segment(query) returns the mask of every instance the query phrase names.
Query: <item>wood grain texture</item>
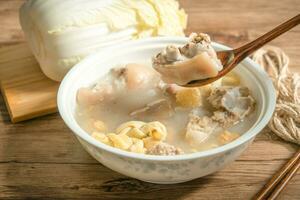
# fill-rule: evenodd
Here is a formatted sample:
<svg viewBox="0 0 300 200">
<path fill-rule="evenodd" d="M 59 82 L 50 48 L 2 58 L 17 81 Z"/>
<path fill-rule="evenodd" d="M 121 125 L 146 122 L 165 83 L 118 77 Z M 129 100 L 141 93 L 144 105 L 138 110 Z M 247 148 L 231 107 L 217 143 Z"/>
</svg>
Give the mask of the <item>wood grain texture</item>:
<svg viewBox="0 0 300 200">
<path fill-rule="evenodd" d="M 0 199 L 151 199 L 239 199 L 243 200 L 250 199 L 259 191 L 268 180 L 293 154 L 298 146 L 286 143 L 267 131 L 260 134 L 249 148 L 238 160 L 219 172 L 209 176 L 186 183 L 174 185 L 158 185 L 145 183 L 125 177 L 99 164 L 84 151 L 69 130 L 64 124 L 59 115 L 54 114 L 20 123 L 15 125 L 10 123 L 9 116 L 3 100 L 0 95 Z M 196 0 L 180 0 L 183 6 L 189 14 L 190 18 L 188 32 L 196 31 L 208 32 L 218 42 L 236 47 L 257 37 L 283 21 L 300 12 L 300 5 L 297 0 L 270 1 L 266 0 L 228 0 L 224 1 L 212 0 L 208 1 Z M 17 11 L 22 2 L 21 0 L 0 0 L 0 47 L 25 41 L 18 23 Z M 283 48 L 290 57 L 293 70 L 300 72 L 300 59 L 299 55 L 300 49 L 300 26 L 285 35 L 275 40 L 272 44 Z M 300 199 L 300 173 L 298 172 L 278 199 L 287 200 Z"/>
<path fill-rule="evenodd" d="M 12 122 L 18 122 L 57 112 L 57 107 L 56 100 L 59 83 L 52 81 L 45 76 L 40 69 L 39 66 L 26 44 L 25 43 L 7 47 L 0 48 L 0 83 L 1 91 L 4 97 L 10 116 Z"/>
</svg>

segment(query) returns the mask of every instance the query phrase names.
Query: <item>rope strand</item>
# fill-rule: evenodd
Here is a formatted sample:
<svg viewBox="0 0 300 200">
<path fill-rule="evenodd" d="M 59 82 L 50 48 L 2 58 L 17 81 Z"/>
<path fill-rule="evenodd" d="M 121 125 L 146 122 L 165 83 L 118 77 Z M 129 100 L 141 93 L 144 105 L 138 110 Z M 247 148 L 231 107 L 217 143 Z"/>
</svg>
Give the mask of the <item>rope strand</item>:
<svg viewBox="0 0 300 200">
<path fill-rule="evenodd" d="M 291 73 L 289 70 L 289 58 L 279 47 L 268 46 L 255 52 L 252 58 L 256 62 L 261 66 L 262 66 L 272 79 L 275 87 L 277 91 L 277 103 L 275 111 L 272 118 L 269 123 L 268 126 L 273 132 L 284 140 L 298 144 L 300 144 L 300 75 L 296 73 Z"/>
</svg>

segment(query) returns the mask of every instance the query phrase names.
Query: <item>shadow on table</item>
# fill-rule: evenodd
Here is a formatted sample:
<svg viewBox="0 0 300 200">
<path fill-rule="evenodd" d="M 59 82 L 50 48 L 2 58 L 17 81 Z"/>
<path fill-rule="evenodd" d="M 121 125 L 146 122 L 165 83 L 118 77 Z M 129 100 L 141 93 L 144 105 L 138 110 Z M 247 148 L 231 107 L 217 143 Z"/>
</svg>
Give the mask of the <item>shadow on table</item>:
<svg viewBox="0 0 300 200">
<path fill-rule="evenodd" d="M 157 184 L 147 183 L 134 179 L 127 178 L 123 178 L 105 182 L 102 186 L 102 188 L 108 195 L 110 192 L 112 198 L 116 198 L 115 194 L 119 193 L 121 198 L 122 197 L 125 199 L 187 199 L 192 196 L 192 193 L 199 192 L 199 190 L 207 184 L 209 184 L 210 180 L 209 178 L 205 177 L 198 179 L 184 183 L 167 185 L 161 185 Z M 196 199 L 201 199 L 199 195 Z"/>
</svg>

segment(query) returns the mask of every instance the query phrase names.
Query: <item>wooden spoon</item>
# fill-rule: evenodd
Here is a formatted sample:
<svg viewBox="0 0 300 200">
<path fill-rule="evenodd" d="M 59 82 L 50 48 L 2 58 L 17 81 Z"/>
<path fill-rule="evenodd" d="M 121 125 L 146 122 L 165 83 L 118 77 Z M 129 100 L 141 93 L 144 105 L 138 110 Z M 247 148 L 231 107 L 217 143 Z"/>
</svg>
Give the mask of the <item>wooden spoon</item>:
<svg viewBox="0 0 300 200">
<path fill-rule="evenodd" d="M 264 45 L 269 42 L 296 26 L 300 23 L 300 14 L 298 14 L 298 15 L 278 26 L 269 32 L 260 37 L 253 41 L 239 48 L 231 50 L 221 51 L 217 52 L 217 55 L 221 62 L 222 62 L 223 68 L 216 77 L 209 78 L 205 79 L 192 81 L 182 87 L 197 87 L 209 84 L 219 79 L 225 75 L 229 72 L 235 67 L 244 59 L 255 51 L 262 47 Z"/>
</svg>

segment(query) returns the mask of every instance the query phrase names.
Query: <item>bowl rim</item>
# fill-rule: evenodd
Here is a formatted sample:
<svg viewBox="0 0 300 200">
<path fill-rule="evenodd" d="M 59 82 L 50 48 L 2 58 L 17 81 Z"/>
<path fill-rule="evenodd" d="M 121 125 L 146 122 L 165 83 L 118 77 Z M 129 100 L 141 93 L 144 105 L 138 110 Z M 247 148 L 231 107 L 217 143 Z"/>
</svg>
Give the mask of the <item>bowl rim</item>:
<svg viewBox="0 0 300 200">
<path fill-rule="evenodd" d="M 100 57 L 104 57 L 114 51 L 121 48 L 126 49 L 142 45 L 164 42 L 165 43 L 171 43 L 185 42 L 189 39 L 186 37 L 172 37 L 167 36 L 163 37 L 157 37 L 142 39 L 134 41 L 125 42 L 120 45 L 107 48 L 107 49 L 98 51 L 88 56 L 77 64 L 66 74 L 59 87 L 57 98 L 58 110 L 64 122 L 71 130 L 73 134 L 88 143 L 100 149 L 119 156 L 142 160 L 165 161 L 189 160 L 214 155 L 228 151 L 241 145 L 249 141 L 257 135 L 267 124 L 274 112 L 276 103 L 276 92 L 274 87 L 272 81 L 264 70 L 256 63 L 249 58 L 242 61 L 243 65 L 250 65 L 252 71 L 256 71 L 256 75 L 259 75 L 261 80 L 264 80 L 264 85 L 260 83 L 266 94 L 267 98 L 265 111 L 260 121 L 256 121 L 256 126 L 251 128 L 247 131 L 239 138 L 227 144 L 211 149 L 193 153 L 171 156 L 167 156 L 147 155 L 124 151 L 117 148 L 106 145 L 100 142 L 95 139 L 82 129 L 77 127 L 78 125 L 76 121 L 74 125 L 74 120 L 69 119 L 75 116 L 70 116 L 67 111 L 67 105 L 64 96 L 68 91 L 69 80 L 85 68 L 85 65 Z M 213 46 L 220 49 L 229 50 L 230 48 L 221 44 L 213 42 Z"/>
</svg>

